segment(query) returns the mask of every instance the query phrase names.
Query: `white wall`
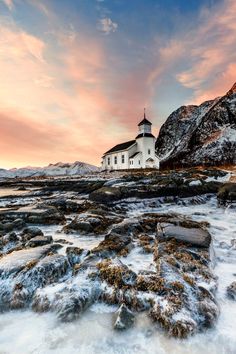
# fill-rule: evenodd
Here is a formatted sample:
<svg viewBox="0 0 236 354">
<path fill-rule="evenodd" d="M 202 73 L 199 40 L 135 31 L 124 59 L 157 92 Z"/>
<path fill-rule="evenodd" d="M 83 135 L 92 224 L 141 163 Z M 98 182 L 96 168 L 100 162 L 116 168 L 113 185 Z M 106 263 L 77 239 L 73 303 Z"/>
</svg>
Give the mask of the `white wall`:
<svg viewBox="0 0 236 354">
<path fill-rule="evenodd" d="M 120 152 L 116 152 L 108 154 L 104 157 L 103 158 L 103 163 L 102 165 L 103 169 L 111 170 L 124 169 L 128 169 L 129 167 L 129 156 L 130 156 L 135 153 L 137 147 L 135 146 L 129 149 L 130 150 L 125 150 Z M 125 161 L 125 163 L 122 163 L 122 155 L 124 155 Z M 114 163 L 115 157 L 117 157 L 117 164 Z M 108 158 L 110 158 L 110 165 L 108 165 Z"/>
<path fill-rule="evenodd" d="M 138 149 L 137 150 L 142 152 L 142 158 L 141 167 L 143 168 L 150 167 L 148 163 L 145 161 L 150 158 L 151 158 L 155 161 L 154 163 L 155 167 L 159 168 L 159 162 L 155 154 L 155 138 L 149 137 L 141 137 L 136 140 L 138 147 Z M 150 154 L 148 153 L 149 151 L 150 149 Z"/>
<path fill-rule="evenodd" d="M 134 158 L 130 160 L 130 168 L 133 169 L 137 169 L 142 167 L 142 153 L 138 154 L 134 157 Z M 132 164 L 131 162 L 132 160 Z"/>
<path fill-rule="evenodd" d="M 151 133 L 151 125 L 144 124 L 140 126 L 139 127 L 139 133 Z"/>
</svg>

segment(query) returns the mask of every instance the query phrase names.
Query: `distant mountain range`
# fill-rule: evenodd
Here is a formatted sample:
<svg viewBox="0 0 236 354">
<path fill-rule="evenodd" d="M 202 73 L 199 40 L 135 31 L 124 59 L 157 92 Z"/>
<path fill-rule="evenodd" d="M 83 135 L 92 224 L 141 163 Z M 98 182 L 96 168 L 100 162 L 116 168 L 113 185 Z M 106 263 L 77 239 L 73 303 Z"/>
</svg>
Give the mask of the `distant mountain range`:
<svg viewBox="0 0 236 354">
<path fill-rule="evenodd" d="M 156 143 L 156 150 L 157 154 L 161 160 L 161 168 L 187 167 L 199 165 L 236 165 L 236 82 L 231 89 L 223 96 L 210 101 L 207 101 L 198 106 L 194 105 L 182 106 L 171 114 L 161 128 Z"/>
<path fill-rule="evenodd" d="M 0 178 L 9 178 L 22 177 L 45 176 L 62 176 L 69 175 L 67 176 L 76 175 L 83 175 L 88 173 L 93 172 L 99 171 L 99 168 L 95 166 L 82 162 L 77 161 L 73 163 L 61 163 L 61 162 L 54 164 L 50 164 L 45 167 L 33 167 L 29 166 L 24 168 L 16 168 L 8 170 L 4 169 L 0 169 Z"/>
</svg>

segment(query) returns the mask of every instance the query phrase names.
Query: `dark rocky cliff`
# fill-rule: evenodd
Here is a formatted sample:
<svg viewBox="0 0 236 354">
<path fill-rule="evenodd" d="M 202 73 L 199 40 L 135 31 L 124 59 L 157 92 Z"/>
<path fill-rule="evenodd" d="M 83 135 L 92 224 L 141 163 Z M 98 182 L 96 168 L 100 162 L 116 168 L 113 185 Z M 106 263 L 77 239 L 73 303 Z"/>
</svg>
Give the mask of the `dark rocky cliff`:
<svg viewBox="0 0 236 354">
<path fill-rule="evenodd" d="M 236 164 L 236 82 L 233 87 L 223 96 L 210 101 L 207 101 L 198 106 L 194 105 L 186 106 L 182 106 L 171 114 L 161 128 L 159 135 L 156 142 L 156 150 L 157 154 L 161 160 L 161 168 L 189 167 L 199 165 L 229 165 Z"/>
</svg>

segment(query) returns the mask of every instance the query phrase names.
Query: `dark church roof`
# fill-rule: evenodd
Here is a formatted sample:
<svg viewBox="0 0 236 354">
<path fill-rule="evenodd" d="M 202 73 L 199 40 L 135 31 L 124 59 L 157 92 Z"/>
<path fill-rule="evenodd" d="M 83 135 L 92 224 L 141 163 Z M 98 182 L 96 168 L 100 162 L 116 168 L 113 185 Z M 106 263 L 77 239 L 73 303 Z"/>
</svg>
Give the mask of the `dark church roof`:
<svg viewBox="0 0 236 354">
<path fill-rule="evenodd" d="M 148 120 L 146 118 L 146 110 L 144 107 L 144 115 L 143 119 L 138 125 L 138 126 L 145 125 L 152 125 L 152 123 Z"/>
<path fill-rule="evenodd" d="M 153 134 L 149 133 L 140 133 L 137 137 L 136 135 L 136 139 L 143 137 L 148 137 L 155 138 L 155 136 Z"/>
<path fill-rule="evenodd" d="M 132 159 L 136 156 L 142 152 L 137 152 L 135 153 L 131 156 L 130 155 L 130 159 Z"/>
<path fill-rule="evenodd" d="M 152 125 L 152 123 L 148 120 L 147 120 L 145 116 L 144 118 L 138 125 L 138 126 L 145 125 Z"/>
<path fill-rule="evenodd" d="M 128 149 L 130 147 L 137 141 L 134 140 L 129 141 L 124 143 L 119 144 L 115 146 L 111 149 L 106 152 L 105 153 L 104 155 L 107 155 L 105 154 L 116 152 Z"/>
</svg>

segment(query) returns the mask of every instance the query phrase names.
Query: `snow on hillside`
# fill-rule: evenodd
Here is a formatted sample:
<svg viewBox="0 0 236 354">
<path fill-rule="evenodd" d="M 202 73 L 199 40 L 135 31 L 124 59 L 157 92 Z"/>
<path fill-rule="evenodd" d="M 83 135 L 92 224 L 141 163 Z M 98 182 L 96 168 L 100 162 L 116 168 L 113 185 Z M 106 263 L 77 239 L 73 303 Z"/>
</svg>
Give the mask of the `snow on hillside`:
<svg viewBox="0 0 236 354">
<path fill-rule="evenodd" d="M 32 167 L 28 166 L 24 168 L 5 170 L 7 169 L 0 169 L 0 178 L 10 178 L 21 177 L 44 176 L 62 176 L 69 175 L 67 176 L 76 175 L 81 175 L 89 173 L 98 171 L 100 170 L 98 167 L 82 162 L 77 161 L 73 163 L 61 163 L 61 162 L 54 164 L 50 164 L 45 167 Z"/>
<path fill-rule="evenodd" d="M 236 147 L 236 83 L 225 95 L 214 100 L 204 102 L 199 106 L 182 106 L 171 114 L 161 128 L 156 143 L 156 152 L 161 161 L 161 166 L 171 168 L 206 164 L 209 165 L 231 165 L 236 164 L 236 157 L 235 153 Z"/>
</svg>

